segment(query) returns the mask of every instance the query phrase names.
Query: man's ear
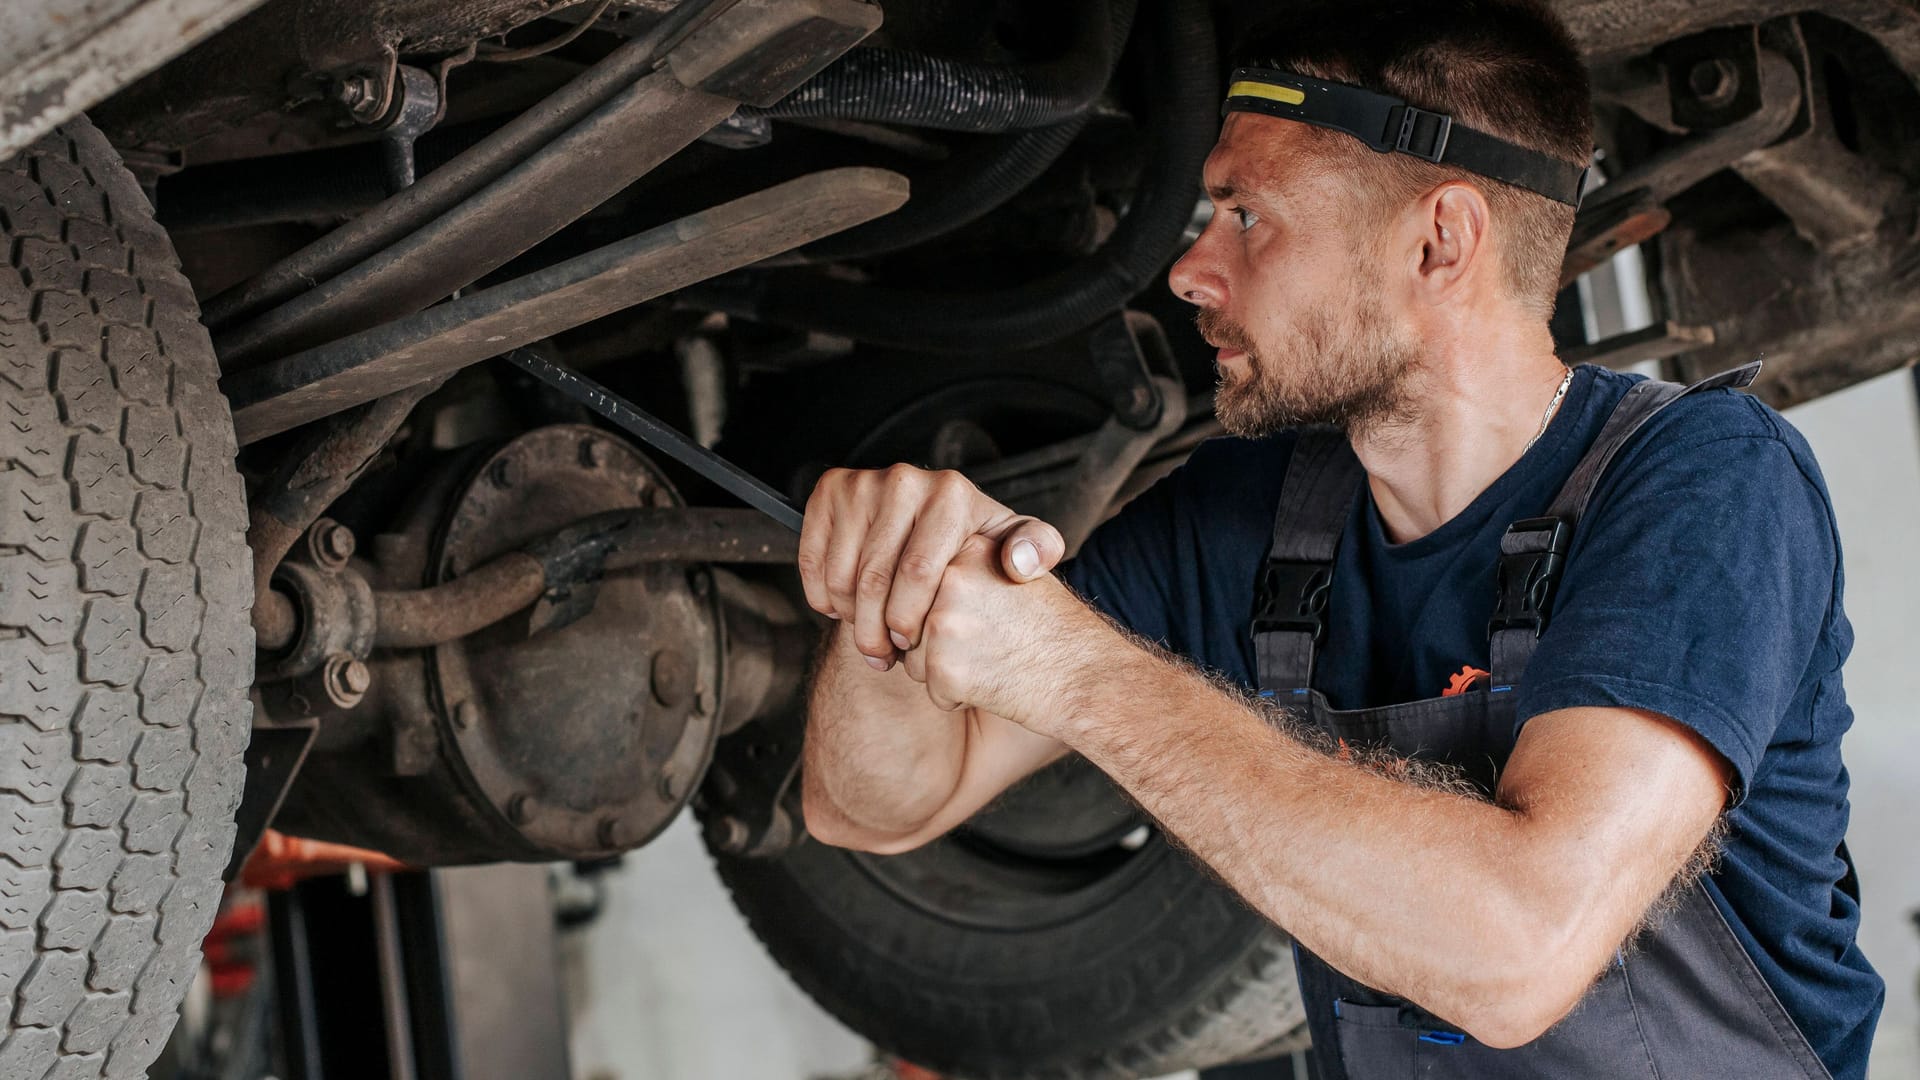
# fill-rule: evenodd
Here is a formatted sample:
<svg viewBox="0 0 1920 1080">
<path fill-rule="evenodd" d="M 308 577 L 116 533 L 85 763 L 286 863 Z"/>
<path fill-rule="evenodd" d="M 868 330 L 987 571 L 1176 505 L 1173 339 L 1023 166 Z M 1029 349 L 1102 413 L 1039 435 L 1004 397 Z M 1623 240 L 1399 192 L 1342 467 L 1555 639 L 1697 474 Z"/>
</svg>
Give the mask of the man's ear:
<svg viewBox="0 0 1920 1080">
<path fill-rule="evenodd" d="M 1488 233 L 1490 210 L 1484 195 L 1472 184 L 1455 181 L 1437 187 L 1421 201 L 1419 227 L 1422 232 L 1422 256 L 1419 268 L 1420 287 L 1434 300 L 1444 299 L 1481 273 L 1492 261 Z"/>
</svg>

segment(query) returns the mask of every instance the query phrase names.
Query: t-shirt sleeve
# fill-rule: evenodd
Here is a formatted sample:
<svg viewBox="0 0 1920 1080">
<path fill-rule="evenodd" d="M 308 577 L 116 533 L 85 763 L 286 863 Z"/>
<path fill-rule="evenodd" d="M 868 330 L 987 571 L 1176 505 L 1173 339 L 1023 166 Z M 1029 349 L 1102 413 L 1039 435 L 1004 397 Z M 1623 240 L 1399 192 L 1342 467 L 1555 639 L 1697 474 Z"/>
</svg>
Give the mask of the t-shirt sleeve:
<svg viewBox="0 0 1920 1080">
<path fill-rule="evenodd" d="M 1176 489 L 1181 483 L 1186 465 L 1159 481 L 1094 530 L 1075 557 L 1059 570 L 1063 580 L 1097 609 L 1137 633 L 1164 643 L 1170 634 L 1171 612 L 1165 570 L 1174 565 Z"/>
<path fill-rule="evenodd" d="M 1520 719 L 1579 705 L 1632 707 L 1656 712 L 1694 729 L 1725 757 L 1737 774 L 1736 798 L 1743 797 L 1762 755 L 1788 714 L 1821 640 L 1835 591 L 1838 547 L 1830 505 L 1809 454 L 1774 422 L 1758 432 L 1689 440 L 1673 439 L 1617 463 L 1581 522 L 1549 621 L 1519 690 Z"/>
</svg>

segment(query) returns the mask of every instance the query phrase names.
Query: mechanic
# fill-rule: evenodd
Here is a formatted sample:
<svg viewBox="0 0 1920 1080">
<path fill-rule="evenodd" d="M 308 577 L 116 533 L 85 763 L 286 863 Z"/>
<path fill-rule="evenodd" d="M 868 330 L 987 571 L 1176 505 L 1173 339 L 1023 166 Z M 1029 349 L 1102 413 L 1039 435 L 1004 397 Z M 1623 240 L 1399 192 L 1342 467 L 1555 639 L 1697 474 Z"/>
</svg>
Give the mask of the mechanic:
<svg viewBox="0 0 1920 1080">
<path fill-rule="evenodd" d="M 1857 893 L 1842 844 L 1848 809 L 1839 740 L 1850 722 L 1840 671 L 1851 644 L 1833 510 L 1808 445 L 1780 415 L 1741 392 L 1751 366 L 1690 390 L 1557 360 L 1548 321 L 1592 143 L 1590 90 L 1575 45 L 1555 16 L 1534 0 L 1295 4 L 1249 39 L 1229 86 L 1222 132 L 1203 172 L 1213 218 L 1169 276 L 1218 353 L 1217 416 L 1228 432 L 1098 530 L 1058 578 L 1060 534 L 989 499 L 953 472 L 832 471 L 809 500 L 799 562 L 810 604 L 839 621 L 814 681 L 804 766 L 806 823 L 822 842 L 887 854 L 913 849 L 962 823 L 1010 786 L 1070 751 L 1116 780 L 1165 831 L 1292 937 L 1319 1066 L 1326 1077 L 1862 1077 L 1884 987 L 1855 944 Z"/>
</svg>

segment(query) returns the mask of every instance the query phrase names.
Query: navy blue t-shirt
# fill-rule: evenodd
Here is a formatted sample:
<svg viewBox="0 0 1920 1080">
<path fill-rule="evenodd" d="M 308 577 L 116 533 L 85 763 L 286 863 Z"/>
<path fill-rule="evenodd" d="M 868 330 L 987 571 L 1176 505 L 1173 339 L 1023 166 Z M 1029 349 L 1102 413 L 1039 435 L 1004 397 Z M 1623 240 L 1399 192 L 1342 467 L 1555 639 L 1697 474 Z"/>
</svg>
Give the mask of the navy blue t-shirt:
<svg viewBox="0 0 1920 1080">
<path fill-rule="evenodd" d="M 1738 788 L 1722 859 L 1707 887 L 1756 965 L 1836 1078 L 1862 1078 L 1885 987 L 1855 944 L 1859 906 L 1838 886 L 1846 870 L 1836 851 L 1848 821 L 1848 780 L 1839 744 L 1852 719 L 1840 676 L 1853 636 L 1843 611 L 1840 549 L 1828 494 L 1807 442 L 1778 414 L 1747 394 L 1720 389 L 1688 396 L 1663 411 L 1615 458 L 1574 537 L 1548 623 L 1519 690 L 1518 719 L 1576 706 L 1623 706 L 1658 712 L 1696 730 L 1732 764 Z M 1510 522 L 1542 515 L 1635 377 L 1584 365 L 1577 368 L 1562 409 L 1537 444 L 1454 519 L 1407 545 L 1389 543 L 1370 496 L 1359 498 L 1336 555 L 1327 635 L 1313 680 L 1335 708 L 1366 708 L 1441 696 L 1464 667 L 1487 669 L 1498 540 Z M 1249 627 L 1254 577 L 1266 554 L 1293 438 L 1285 433 L 1266 440 L 1215 439 L 1098 530 L 1063 575 L 1083 595 L 1126 626 L 1251 688 L 1256 681 Z"/>
</svg>

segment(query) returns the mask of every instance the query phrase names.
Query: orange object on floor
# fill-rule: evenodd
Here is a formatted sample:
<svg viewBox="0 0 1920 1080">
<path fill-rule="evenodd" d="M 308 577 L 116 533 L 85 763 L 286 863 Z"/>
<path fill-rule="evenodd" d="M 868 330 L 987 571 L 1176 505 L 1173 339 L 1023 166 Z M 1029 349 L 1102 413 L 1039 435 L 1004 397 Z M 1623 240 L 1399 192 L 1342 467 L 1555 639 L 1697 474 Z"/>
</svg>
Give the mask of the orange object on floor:
<svg viewBox="0 0 1920 1080">
<path fill-rule="evenodd" d="M 352 865 L 359 864 L 371 872 L 388 872 L 409 869 L 406 865 L 381 853 L 361 848 L 291 836 L 269 829 L 264 833 L 258 846 L 243 866 L 240 877 L 241 883 L 254 888 L 283 890 L 306 878 L 343 872 Z"/>
</svg>

